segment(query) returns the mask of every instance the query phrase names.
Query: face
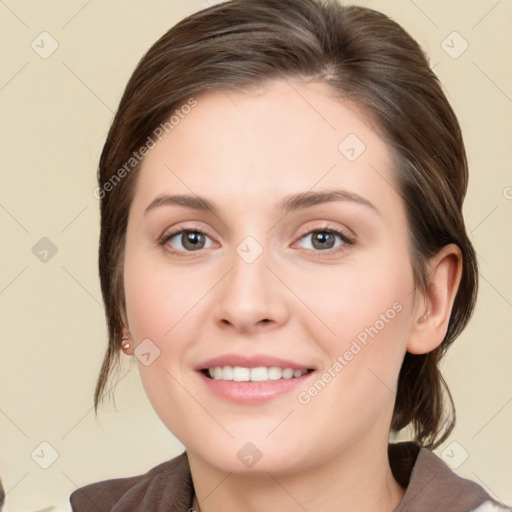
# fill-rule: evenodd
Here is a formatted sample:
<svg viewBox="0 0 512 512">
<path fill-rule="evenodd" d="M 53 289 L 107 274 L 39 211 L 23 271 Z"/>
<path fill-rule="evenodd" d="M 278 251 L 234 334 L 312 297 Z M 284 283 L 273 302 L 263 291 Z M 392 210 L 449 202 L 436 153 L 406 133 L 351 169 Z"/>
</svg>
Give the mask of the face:
<svg viewBox="0 0 512 512">
<path fill-rule="evenodd" d="M 148 153 L 141 168 L 128 221 L 124 275 L 127 323 L 134 342 L 142 382 L 153 407 L 168 429 L 184 444 L 190 454 L 223 471 L 272 471 L 277 474 L 306 469 L 357 450 L 387 443 L 398 375 L 410 331 L 414 288 L 405 211 L 394 176 L 391 151 L 372 129 L 372 122 L 348 102 L 337 99 L 324 83 L 276 82 L 256 92 L 217 90 L 196 96 L 197 105 Z"/>
</svg>

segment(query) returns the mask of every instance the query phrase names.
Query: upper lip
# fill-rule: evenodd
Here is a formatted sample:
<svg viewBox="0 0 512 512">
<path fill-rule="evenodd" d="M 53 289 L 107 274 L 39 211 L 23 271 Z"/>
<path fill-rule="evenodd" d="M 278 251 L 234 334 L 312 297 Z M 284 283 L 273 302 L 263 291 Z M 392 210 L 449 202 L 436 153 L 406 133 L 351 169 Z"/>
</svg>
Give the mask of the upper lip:
<svg viewBox="0 0 512 512">
<path fill-rule="evenodd" d="M 310 366 L 292 361 L 265 354 L 244 355 L 238 354 L 227 354 L 211 358 L 202 362 L 196 366 L 195 370 L 203 370 L 216 367 L 233 366 L 250 368 L 261 367 L 278 367 L 283 369 L 290 368 L 296 370 L 312 369 Z"/>
</svg>

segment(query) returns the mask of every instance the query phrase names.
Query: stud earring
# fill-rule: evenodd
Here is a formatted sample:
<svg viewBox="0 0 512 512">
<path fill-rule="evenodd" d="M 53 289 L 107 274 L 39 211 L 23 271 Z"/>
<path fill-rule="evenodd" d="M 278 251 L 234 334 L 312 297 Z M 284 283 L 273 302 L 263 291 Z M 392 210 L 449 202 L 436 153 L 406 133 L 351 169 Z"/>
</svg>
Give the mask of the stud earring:
<svg viewBox="0 0 512 512">
<path fill-rule="evenodd" d="M 124 353 L 129 356 L 133 354 L 132 345 L 131 347 L 130 337 L 128 331 L 125 331 L 121 339 L 121 346 Z"/>
</svg>

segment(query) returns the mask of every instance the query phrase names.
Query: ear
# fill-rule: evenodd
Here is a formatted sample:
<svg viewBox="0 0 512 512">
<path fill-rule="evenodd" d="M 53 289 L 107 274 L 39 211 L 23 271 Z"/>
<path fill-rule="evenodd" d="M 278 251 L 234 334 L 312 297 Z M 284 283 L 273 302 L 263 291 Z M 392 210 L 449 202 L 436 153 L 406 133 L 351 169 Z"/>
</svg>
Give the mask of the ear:
<svg viewBox="0 0 512 512">
<path fill-rule="evenodd" d="M 409 340 L 407 346 L 407 351 L 413 354 L 425 354 L 437 348 L 442 342 L 446 334 L 453 305 L 460 283 L 462 271 L 462 256 L 459 247 L 453 243 L 444 247 L 430 259 L 427 271 L 427 289 L 423 297 L 418 297 L 418 302 L 414 312 L 413 323 Z"/>
</svg>

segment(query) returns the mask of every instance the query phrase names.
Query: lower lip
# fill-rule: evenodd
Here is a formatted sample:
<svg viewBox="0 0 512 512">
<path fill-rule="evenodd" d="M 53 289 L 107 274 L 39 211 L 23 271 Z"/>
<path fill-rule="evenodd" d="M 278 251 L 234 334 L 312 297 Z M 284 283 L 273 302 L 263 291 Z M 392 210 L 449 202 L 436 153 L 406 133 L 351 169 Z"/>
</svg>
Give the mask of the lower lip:
<svg viewBox="0 0 512 512">
<path fill-rule="evenodd" d="M 297 387 L 303 385 L 307 379 L 309 379 L 314 372 L 310 372 L 298 378 L 282 379 L 258 382 L 247 381 L 243 382 L 229 381 L 218 379 L 212 379 L 205 376 L 202 372 L 198 372 L 199 376 L 211 392 L 220 397 L 239 404 L 256 404 L 268 401 L 278 396 L 291 391 Z"/>
</svg>

